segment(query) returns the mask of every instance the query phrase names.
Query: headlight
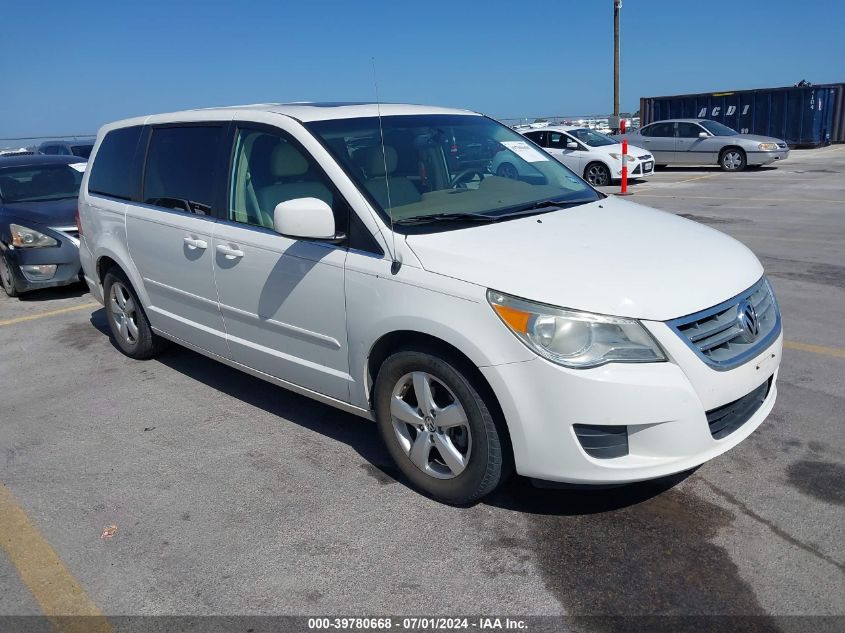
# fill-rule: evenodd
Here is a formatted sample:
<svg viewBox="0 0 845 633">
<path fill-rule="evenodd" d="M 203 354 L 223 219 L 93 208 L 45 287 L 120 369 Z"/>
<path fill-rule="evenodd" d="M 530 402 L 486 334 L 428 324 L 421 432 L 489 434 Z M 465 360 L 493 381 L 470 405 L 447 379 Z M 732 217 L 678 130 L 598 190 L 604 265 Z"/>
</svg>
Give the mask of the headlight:
<svg viewBox="0 0 845 633">
<path fill-rule="evenodd" d="M 488 289 L 487 298 L 494 310 L 511 331 L 527 346 L 539 355 L 557 364 L 572 368 L 589 368 L 612 362 L 653 362 L 667 360 L 656 342 L 637 320 L 575 311 L 527 301 Z"/>
<path fill-rule="evenodd" d="M 609 153 L 608 155 L 617 160 L 622 160 L 622 154 L 618 153 Z M 626 157 L 626 161 L 629 162 L 635 160 L 635 157 L 631 155 L 625 155 Z"/>
<path fill-rule="evenodd" d="M 12 223 L 10 226 L 13 247 L 22 248 L 31 248 L 50 247 L 58 245 L 58 241 L 53 238 L 38 231 L 30 228 Z"/>
<path fill-rule="evenodd" d="M 778 147 L 777 143 L 760 143 L 758 146 L 759 149 L 765 151 L 773 151 L 778 149 Z"/>
</svg>

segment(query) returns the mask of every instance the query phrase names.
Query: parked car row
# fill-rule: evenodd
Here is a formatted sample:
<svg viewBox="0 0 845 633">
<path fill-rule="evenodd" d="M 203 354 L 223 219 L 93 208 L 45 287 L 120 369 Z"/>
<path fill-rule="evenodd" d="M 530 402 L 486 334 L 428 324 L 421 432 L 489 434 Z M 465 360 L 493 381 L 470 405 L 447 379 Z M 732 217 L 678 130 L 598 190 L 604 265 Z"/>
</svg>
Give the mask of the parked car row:
<svg viewBox="0 0 845 633">
<path fill-rule="evenodd" d="M 134 359 L 151 358 L 171 341 L 288 389 L 376 422 L 389 453 L 405 477 L 426 494 L 449 503 L 470 503 L 495 489 L 512 472 L 538 479 L 581 484 L 612 484 L 649 479 L 693 468 L 740 443 L 762 423 L 774 405 L 783 334 L 777 302 L 757 258 L 739 242 L 704 225 L 601 193 L 569 168 L 539 145 L 489 118 L 469 111 L 394 104 L 269 104 L 141 117 L 107 125 L 100 131 L 79 192 L 80 258 L 86 284 L 103 305 L 116 347 Z M 577 129 L 543 131 L 599 157 L 610 145 Z M 62 223 L 49 220 L 18 230 L 17 244 L 36 243 Z M 33 177 L 16 179 L 25 196 L 41 198 Z M 499 173 L 504 164 L 513 164 L 516 173 Z"/>
</svg>

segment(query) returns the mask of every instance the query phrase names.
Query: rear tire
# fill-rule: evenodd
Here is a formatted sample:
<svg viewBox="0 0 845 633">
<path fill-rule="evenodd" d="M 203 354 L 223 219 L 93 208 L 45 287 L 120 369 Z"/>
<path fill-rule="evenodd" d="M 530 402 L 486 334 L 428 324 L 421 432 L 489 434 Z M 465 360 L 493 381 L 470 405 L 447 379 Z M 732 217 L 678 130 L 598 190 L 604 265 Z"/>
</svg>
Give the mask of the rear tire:
<svg viewBox="0 0 845 633">
<path fill-rule="evenodd" d="M 5 254 L 0 253 L 0 285 L 2 285 L 4 291 L 8 296 L 13 298 L 18 296 L 18 292 L 15 287 L 10 265 L 7 260 Z"/>
<path fill-rule="evenodd" d="M 463 505 L 475 502 L 495 489 L 510 473 L 510 455 L 505 438 L 501 435 L 493 413 L 471 377 L 453 358 L 445 354 L 432 354 L 409 348 L 395 352 L 385 360 L 379 370 L 375 385 L 374 401 L 377 424 L 388 451 L 401 472 L 420 490 L 432 497 L 445 503 Z"/>
<path fill-rule="evenodd" d="M 114 343 L 125 355 L 138 360 L 148 359 L 155 356 L 166 347 L 166 341 L 153 332 L 137 294 L 123 271 L 114 266 L 106 273 L 104 281 L 104 302 L 109 325 Z"/>
<path fill-rule="evenodd" d="M 719 165 L 723 171 L 736 172 L 744 170 L 747 164 L 747 158 L 745 152 L 739 148 L 726 148 L 720 153 L 719 160 Z"/>
</svg>

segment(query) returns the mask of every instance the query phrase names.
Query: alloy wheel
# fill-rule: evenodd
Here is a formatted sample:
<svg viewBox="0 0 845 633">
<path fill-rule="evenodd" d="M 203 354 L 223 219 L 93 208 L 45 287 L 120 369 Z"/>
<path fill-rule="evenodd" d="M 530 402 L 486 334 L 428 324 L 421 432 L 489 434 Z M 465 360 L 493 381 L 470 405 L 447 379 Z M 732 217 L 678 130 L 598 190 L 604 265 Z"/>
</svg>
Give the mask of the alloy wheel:
<svg viewBox="0 0 845 633">
<path fill-rule="evenodd" d="M 137 307 L 132 296 L 125 286 L 121 283 L 116 281 L 111 286 L 109 301 L 110 311 L 111 317 L 115 326 L 115 330 L 128 344 L 133 345 L 137 342 L 139 333 L 137 317 L 138 319 Z"/>
<path fill-rule="evenodd" d="M 724 165 L 726 169 L 731 170 L 735 170 L 739 169 L 742 165 L 743 160 L 742 155 L 737 151 L 733 150 L 725 153 L 722 160 Z"/>
<path fill-rule="evenodd" d="M 413 464 L 425 473 L 437 479 L 451 479 L 461 474 L 469 463 L 472 445 L 472 439 L 466 411 L 452 391 L 441 381 L 427 372 L 417 371 L 404 375 L 398 380 L 392 392 L 390 410 L 393 429 L 400 446 Z"/>
<path fill-rule="evenodd" d="M 589 183 L 595 186 L 603 186 L 608 184 L 610 178 L 607 170 L 604 166 L 595 164 L 588 167 L 586 174 L 586 178 Z"/>
</svg>

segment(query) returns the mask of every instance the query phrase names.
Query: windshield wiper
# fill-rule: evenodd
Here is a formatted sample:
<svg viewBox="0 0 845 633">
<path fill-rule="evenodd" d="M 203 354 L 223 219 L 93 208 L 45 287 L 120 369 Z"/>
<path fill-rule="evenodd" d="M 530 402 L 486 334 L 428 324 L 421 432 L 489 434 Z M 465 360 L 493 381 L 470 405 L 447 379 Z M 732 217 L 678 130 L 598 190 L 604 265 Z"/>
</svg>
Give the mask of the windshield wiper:
<svg viewBox="0 0 845 633">
<path fill-rule="evenodd" d="M 436 214 L 414 216 L 394 221 L 394 224 L 407 226 L 441 222 L 473 222 L 490 223 L 494 222 L 498 219 L 487 215 L 471 213 L 440 213 Z"/>
<path fill-rule="evenodd" d="M 564 208 L 596 201 L 591 198 L 568 200 L 542 200 L 523 206 L 515 208 L 512 212 L 504 214 L 499 217 L 510 217 L 516 215 L 528 215 L 541 210 L 547 209 L 552 210 L 552 208 Z"/>
</svg>

